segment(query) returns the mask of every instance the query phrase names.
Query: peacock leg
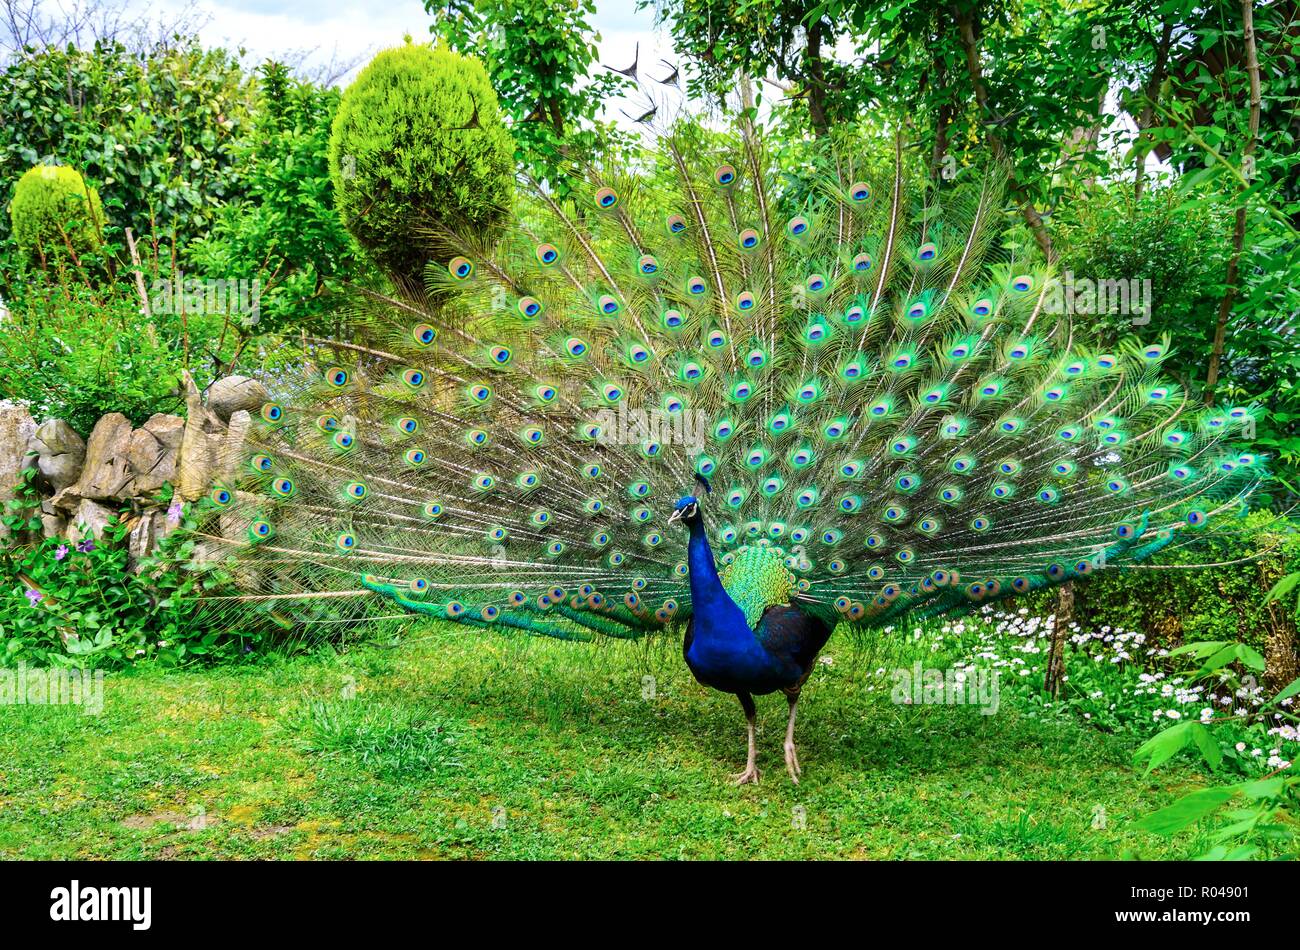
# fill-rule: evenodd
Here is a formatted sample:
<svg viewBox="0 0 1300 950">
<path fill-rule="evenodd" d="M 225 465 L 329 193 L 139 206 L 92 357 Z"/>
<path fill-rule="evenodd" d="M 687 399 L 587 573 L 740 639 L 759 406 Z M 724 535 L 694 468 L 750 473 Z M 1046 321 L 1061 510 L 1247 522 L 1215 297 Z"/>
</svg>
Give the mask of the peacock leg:
<svg viewBox="0 0 1300 950">
<path fill-rule="evenodd" d="M 784 747 L 785 761 L 788 773 L 794 783 L 798 784 L 801 771 L 794 742 L 794 735 L 799 689 L 786 693 L 789 704 L 789 717 Z"/>
<path fill-rule="evenodd" d="M 746 715 L 748 748 L 747 753 L 747 763 L 744 771 L 732 777 L 733 784 L 740 785 L 759 782 L 760 774 L 756 764 L 756 709 L 752 696 L 746 692 L 737 694 Z"/>
</svg>

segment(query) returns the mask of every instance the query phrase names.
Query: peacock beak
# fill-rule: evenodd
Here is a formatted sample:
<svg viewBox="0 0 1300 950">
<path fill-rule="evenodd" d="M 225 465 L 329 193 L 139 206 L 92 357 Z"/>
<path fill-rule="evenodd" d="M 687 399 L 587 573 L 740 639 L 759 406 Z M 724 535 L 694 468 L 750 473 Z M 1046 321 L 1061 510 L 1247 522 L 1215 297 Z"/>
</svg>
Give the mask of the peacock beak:
<svg viewBox="0 0 1300 950">
<path fill-rule="evenodd" d="M 682 509 L 674 509 L 668 519 L 668 524 L 672 524 L 681 520 L 682 514 L 683 513 Z"/>
</svg>

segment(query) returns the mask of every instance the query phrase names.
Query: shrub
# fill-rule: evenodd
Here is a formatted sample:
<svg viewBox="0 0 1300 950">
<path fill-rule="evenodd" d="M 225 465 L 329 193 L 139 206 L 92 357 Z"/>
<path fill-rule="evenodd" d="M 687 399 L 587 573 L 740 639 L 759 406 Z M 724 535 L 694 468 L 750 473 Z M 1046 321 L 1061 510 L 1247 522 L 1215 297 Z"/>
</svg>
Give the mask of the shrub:
<svg viewBox="0 0 1300 950">
<path fill-rule="evenodd" d="M 337 92 L 292 79 L 283 65 L 268 62 L 262 69 L 263 82 L 253 132 L 235 148 L 243 170 L 247 197 L 225 205 L 208 237 L 192 243 L 186 252 L 192 270 L 216 279 L 255 279 L 260 281 L 260 310 L 256 320 L 238 326 L 239 341 L 229 340 L 233 349 L 247 336 L 301 326 L 329 330 L 326 319 L 338 302 L 330 292 L 332 283 L 355 276 L 361 262 L 354 243 L 337 213 L 327 158 L 330 127 L 340 99 Z"/>
<path fill-rule="evenodd" d="M 329 156 L 337 203 L 345 225 L 384 270 L 406 286 L 418 285 L 428 261 L 446 261 L 460 249 L 432 231 L 443 227 L 485 243 L 501 225 L 511 200 L 514 168 L 512 139 L 500 121 L 497 99 L 480 62 L 446 50 L 410 44 L 379 53 L 345 92 L 333 124 Z"/>
<path fill-rule="evenodd" d="M 1085 626 L 1106 626 L 1143 632 L 1152 644 L 1170 649 L 1186 642 L 1240 640 L 1268 658 L 1270 682 L 1286 682 L 1297 674 L 1296 627 L 1285 606 L 1266 602 L 1266 595 L 1300 553 L 1300 538 L 1291 522 L 1260 510 L 1185 547 L 1170 548 L 1158 555 L 1155 563 L 1169 567 L 1139 567 L 1103 572 L 1076 584 L 1076 619 Z M 1055 589 L 1020 598 L 1033 613 L 1046 614 L 1056 606 Z M 1209 568 L 1197 568 L 1198 564 L 1216 564 Z"/>
<path fill-rule="evenodd" d="M 0 338 L 0 355 L 6 370 L 0 381 L 0 396 L 27 403 L 36 418 L 61 418 L 85 436 L 100 416 L 109 412 L 121 412 L 138 425 L 155 412 L 179 409 L 178 380 L 184 361 L 184 342 L 175 317 L 160 313 L 155 324 L 141 314 L 139 300 L 129 286 L 119 285 L 100 290 L 70 281 L 13 287 L 22 295 L 4 302 L 10 311 Z M 188 340 L 196 348 L 208 338 L 202 327 L 191 321 Z"/>
<path fill-rule="evenodd" d="M 1149 324 L 1134 324 L 1131 314 L 1079 315 L 1076 320 L 1087 323 L 1103 345 L 1135 331 L 1142 339 L 1154 339 L 1167 332 L 1178 341 L 1163 369 L 1196 385 L 1204 379 L 1206 358 L 1211 348 L 1226 259 L 1223 235 L 1231 231 L 1230 208 L 1215 200 L 1186 201 L 1183 193 L 1171 188 L 1149 188 L 1138 201 L 1133 198 L 1130 183 L 1097 190 L 1063 209 L 1056 240 L 1061 250 L 1060 271 L 1073 273 L 1075 279 L 1150 280 Z"/>
<path fill-rule="evenodd" d="M 109 523 L 98 541 L 87 536 L 78 541 L 50 538 L 29 546 L 0 546 L 0 667 L 24 663 L 41 666 L 119 667 L 150 658 L 169 666 L 207 660 L 242 658 L 269 640 L 269 633 L 204 623 L 193 607 L 198 592 L 223 593 L 232 588 L 208 574 L 201 577 L 188 568 L 197 543 L 192 535 L 194 523 L 186 518 L 182 506 L 174 503 L 169 513 L 177 528 L 161 540 L 158 551 L 133 571 L 128 561 L 127 537 L 132 526 L 129 519 Z"/>
<path fill-rule="evenodd" d="M 78 264 L 81 256 L 97 250 L 102 245 L 104 214 L 98 192 L 86 185 L 80 173 L 71 167 L 41 164 L 31 168 L 18 180 L 9 209 L 14 237 L 19 249 L 38 262 L 69 255 Z"/>
<path fill-rule="evenodd" d="M 112 219 L 135 229 L 142 238 L 151 232 L 181 247 L 205 231 L 222 203 L 238 195 L 239 167 L 230 149 L 247 125 L 249 83 L 236 57 L 224 50 L 202 50 L 196 38 L 178 38 L 141 56 L 116 43 L 100 42 L 90 49 L 49 47 L 16 55 L 0 67 L 0 207 L 8 204 L 18 174 L 33 165 L 52 160 L 75 166 L 100 186 Z M 9 218 L 0 216 L 0 240 L 9 236 Z"/>
</svg>

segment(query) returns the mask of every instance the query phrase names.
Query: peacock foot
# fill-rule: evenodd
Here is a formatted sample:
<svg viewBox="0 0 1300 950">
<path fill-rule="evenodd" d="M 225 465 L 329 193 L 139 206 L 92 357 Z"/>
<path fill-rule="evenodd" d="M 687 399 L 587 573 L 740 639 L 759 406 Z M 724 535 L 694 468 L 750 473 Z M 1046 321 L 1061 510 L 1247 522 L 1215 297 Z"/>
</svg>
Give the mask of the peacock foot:
<svg viewBox="0 0 1300 950">
<path fill-rule="evenodd" d="M 760 780 L 760 773 L 756 765 L 753 762 L 749 763 L 744 771 L 731 777 L 732 783 L 738 786 L 750 783 L 758 784 Z"/>
<path fill-rule="evenodd" d="M 785 761 L 786 767 L 792 781 L 795 785 L 799 783 L 799 778 L 802 773 L 801 767 L 799 763 L 795 746 L 793 742 L 788 742 L 784 745 Z"/>
</svg>

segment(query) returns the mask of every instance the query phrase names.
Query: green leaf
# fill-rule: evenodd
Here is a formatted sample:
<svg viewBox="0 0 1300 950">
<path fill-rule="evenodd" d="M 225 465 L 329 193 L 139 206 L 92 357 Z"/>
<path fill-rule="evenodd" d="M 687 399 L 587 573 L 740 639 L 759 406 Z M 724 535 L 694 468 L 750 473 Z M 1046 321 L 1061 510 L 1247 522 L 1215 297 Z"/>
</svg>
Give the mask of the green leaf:
<svg viewBox="0 0 1300 950">
<path fill-rule="evenodd" d="M 1283 777 L 1279 776 L 1270 779 L 1258 780 L 1241 785 L 1240 790 L 1244 796 L 1251 799 L 1273 798 L 1283 793 L 1287 781 Z"/>
<path fill-rule="evenodd" d="M 1229 861 L 1243 861 L 1248 860 L 1254 856 L 1259 850 L 1258 846 L 1248 845 L 1241 845 L 1228 853 L 1223 859 Z"/>
<path fill-rule="evenodd" d="M 1279 703 L 1300 693 L 1300 678 L 1297 678 L 1281 690 L 1274 698 L 1273 703 Z"/>
<path fill-rule="evenodd" d="M 1236 644 L 1236 656 L 1245 665 L 1249 668 L 1256 671 L 1263 671 L 1266 667 L 1266 662 L 1263 656 L 1246 644 Z"/>
<path fill-rule="evenodd" d="M 1217 671 L 1228 665 L 1239 657 L 1238 644 L 1229 644 L 1216 652 L 1206 661 L 1201 670 L 1201 674 Z"/>
<path fill-rule="evenodd" d="M 1141 746 L 1134 754 L 1134 762 L 1148 761 L 1146 774 L 1150 774 L 1153 770 L 1169 760 L 1186 746 L 1192 737 L 1190 727 L 1199 723 L 1181 722 L 1155 735 Z"/>
<path fill-rule="evenodd" d="M 1229 786 L 1203 789 L 1192 793 L 1136 822 L 1136 828 L 1166 836 L 1172 835 L 1216 811 L 1236 794 L 1236 788 Z"/>
<path fill-rule="evenodd" d="M 1222 751 L 1218 743 L 1205 726 L 1198 722 L 1192 722 L 1189 731 L 1191 736 L 1201 753 L 1202 757 L 1211 768 L 1216 768 L 1222 760 Z"/>
<path fill-rule="evenodd" d="M 1229 645 L 1229 641 L 1198 641 L 1184 644 L 1169 651 L 1170 656 L 1191 654 L 1198 659 L 1204 658 L 1218 650 Z"/>
</svg>

